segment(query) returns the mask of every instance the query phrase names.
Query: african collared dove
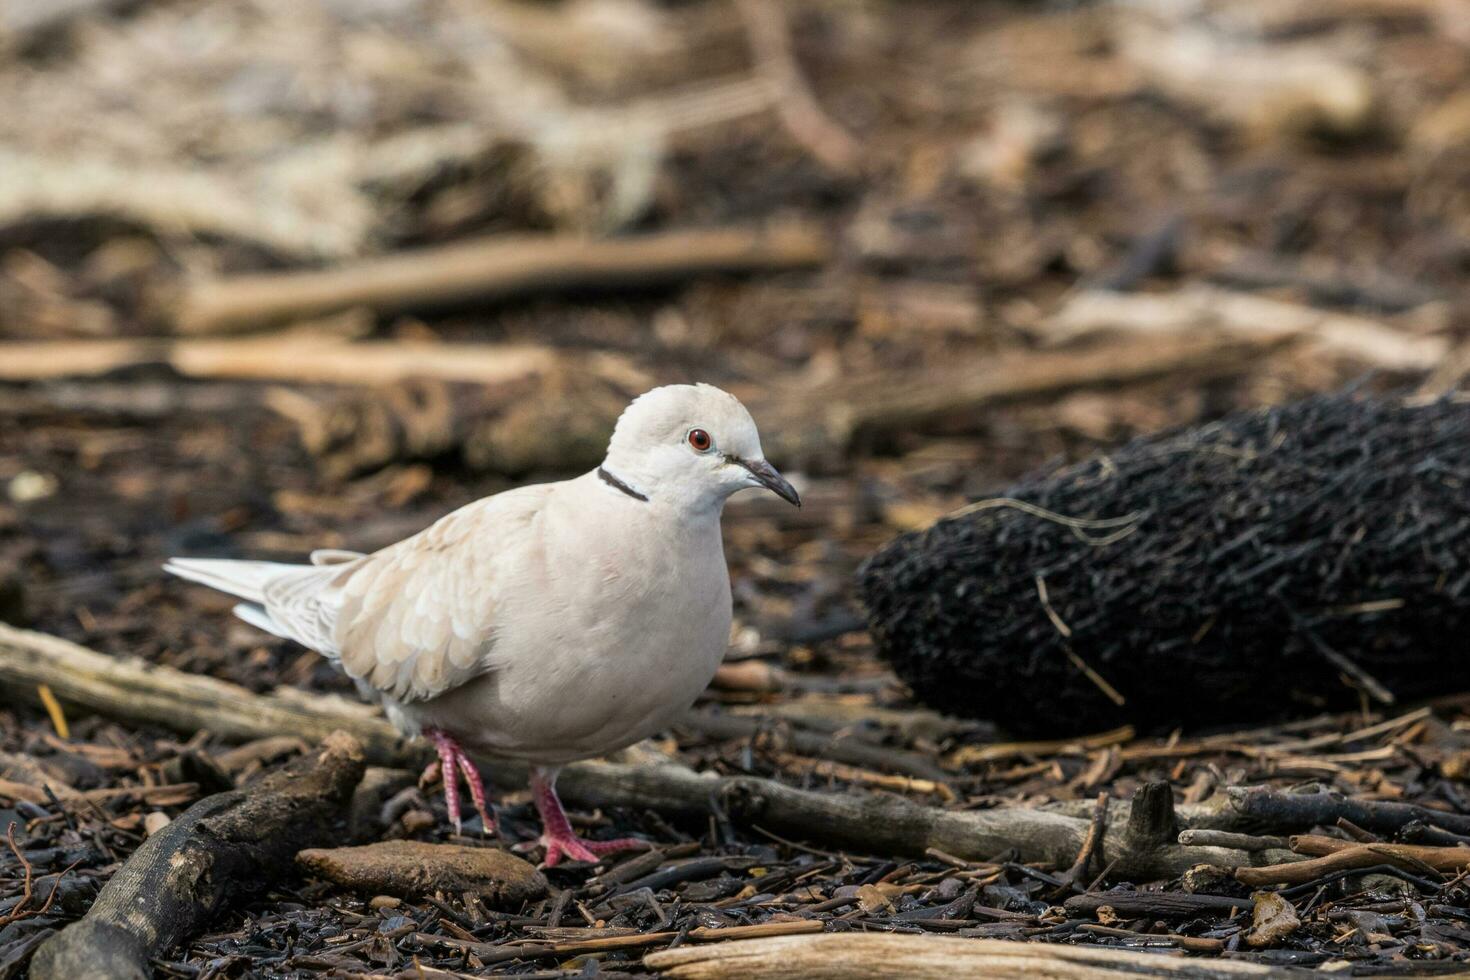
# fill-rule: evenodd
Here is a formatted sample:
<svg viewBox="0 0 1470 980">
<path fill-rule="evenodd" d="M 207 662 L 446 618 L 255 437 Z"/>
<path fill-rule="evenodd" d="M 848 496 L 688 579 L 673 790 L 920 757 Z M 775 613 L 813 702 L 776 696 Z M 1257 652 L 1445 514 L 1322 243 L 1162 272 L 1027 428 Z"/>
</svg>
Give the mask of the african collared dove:
<svg viewBox="0 0 1470 980">
<path fill-rule="evenodd" d="M 547 865 L 642 845 L 641 840 L 585 841 L 574 835 L 553 786 L 560 765 L 624 748 L 665 728 L 692 703 L 710 681 L 726 649 L 732 614 L 730 585 L 719 520 L 727 498 L 742 488 L 764 487 L 799 506 L 798 493 L 763 457 L 756 425 L 737 398 L 702 383 L 655 388 L 633 401 L 616 424 L 603 465 L 573 480 L 517 488 L 466 505 L 410 538 L 369 555 L 337 551 L 314 552 L 311 565 L 177 558 L 165 564 L 166 571 L 240 597 L 235 614 L 259 628 L 303 644 L 338 663 L 365 695 L 380 701 L 399 730 L 431 739 L 439 755 L 450 818 L 459 829 L 458 769 L 487 828 L 491 828 L 479 774 L 465 751 L 531 762 L 533 794 L 543 823 Z"/>
</svg>

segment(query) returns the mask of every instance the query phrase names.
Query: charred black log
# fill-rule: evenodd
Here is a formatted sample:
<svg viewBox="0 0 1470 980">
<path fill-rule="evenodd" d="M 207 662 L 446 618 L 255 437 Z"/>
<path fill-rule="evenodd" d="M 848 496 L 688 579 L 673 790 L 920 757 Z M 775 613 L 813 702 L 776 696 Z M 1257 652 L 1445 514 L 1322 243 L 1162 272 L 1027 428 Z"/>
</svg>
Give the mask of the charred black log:
<svg viewBox="0 0 1470 980">
<path fill-rule="evenodd" d="M 1361 691 L 1381 702 L 1470 688 L 1470 663 L 1464 639 L 1470 629 L 1470 404 L 1449 400 L 1419 406 L 1344 393 L 1229 417 L 1215 424 L 1135 442 L 1107 456 L 1029 478 L 994 500 L 889 543 L 859 570 L 859 587 L 878 646 L 920 698 L 945 711 L 993 720 L 1019 733 L 1086 732 L 1130 722 L 1148 729 L 1268 719 L 1358 703 Z"/>
</svg>

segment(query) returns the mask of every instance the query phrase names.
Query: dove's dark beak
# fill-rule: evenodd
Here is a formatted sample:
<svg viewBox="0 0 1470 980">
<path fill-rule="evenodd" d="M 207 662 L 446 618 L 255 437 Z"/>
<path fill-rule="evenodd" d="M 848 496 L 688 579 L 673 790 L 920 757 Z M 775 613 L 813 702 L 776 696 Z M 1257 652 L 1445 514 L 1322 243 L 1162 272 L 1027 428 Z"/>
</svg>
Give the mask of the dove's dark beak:
<svg viewBox="0 0 1470 980">
<path fill-rule="evenodd" d="M 799 495 L 793 486 L 768 462 L 763 459 L 747 460 L 736 457 L 728 457 L 729 461 L 748 470 L 758 483 L 788 502 L 800 508 L 801 504 Z"/>
</svg>

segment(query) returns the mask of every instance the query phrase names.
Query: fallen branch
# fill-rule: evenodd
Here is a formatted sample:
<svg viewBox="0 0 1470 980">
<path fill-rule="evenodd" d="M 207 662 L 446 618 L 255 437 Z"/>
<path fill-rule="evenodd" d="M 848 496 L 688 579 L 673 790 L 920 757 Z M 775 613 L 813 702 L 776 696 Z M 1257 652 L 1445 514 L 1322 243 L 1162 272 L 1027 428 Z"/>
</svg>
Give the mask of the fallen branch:
<svg viewBox="0 0 1470 980">
<path fill-rule="evenodd" d="M 364 770 L 361 746 L 344 732 L 327 736 L 319 753 L 302 759 L 248 787 L 207 797 L 142 844 L 103 888 L 87 915 L 45 942 L 34 955 L 30 975 L 37 980 L 74 980 L 78 978 L 143 978 L 151 975 L 150 958 L 184 940 L 227 904 L 255 891 L 292 866 L 291 858 L 302 846 L 330 841 L 333 823 Z"/>
<path fill-rule="evenodd" d="M 759 778 L 704 775 L 674 764 L 648 766 L 581 763 L 565 767 L 558 784 L 565 798 L 582 805 L 639 807 L 696 818 L 707 816 L 712 801 L 733 819 L 775 832 L 869 853 L 920 855 L 932 847 L 966 860 L 984 860 L 1009 851 L 1022 861 L 1068 868 L 1082 849 L 1092 821 L 1031 807 L 962 811 L 932 807 L 889 794 L 811 792 Z M 38 684 L 48 684 L 59 700 L 139 723 L 162 725 L 190 734 L 204 729 L 236 741 L 291 734 L 314 742 L 338 727 L 358 738 L 370 763 L 405 768 L 421 767 L 430 753 L 423 745 L 405 743 L 375 709 L 338 698 L 313 696 L 285 689 L 261 696 L 226 682 L 132 660 L 110 658 L 56 638 L 0 625 L 0 688 L 31 699 Z M 1168 785 L 1159 782 L 1141 789 L 1125 819 L 1110 822 L 1097 847 L 1096 860 L 1119 876 L 1140 880 L 1177 876 L 1196 864 L 1208 863 L 1227 868 L 1292 860 L 1292 853 L 1275 850 L 1254 853 L 1211 847 L 1186 847 L 1176 844 L 1179 827 Z M 486 776 L 503 785 L 523 785 L 525 767 L 486 759 L 479 764 Z"/>
<path fill-rule="evenodd" d="M 1277 977 L 1290 974 L 1273 965 L 1219 959 L 1203 961 L 1092 946 L 1076 946 L 923 935 L 839 933 L 734 942 L 705 947 L 684 947 L 647 954 L 643 965 L 678 980 L 795 980 L 842 980 L 855 976 L 892 976 L 918 980 L 949 980 L 961 976 L 1063 980 L 1119 980 L 1142 977 L 1194 978 Z"/>
<path fill-rule="evenodd" d="M 499 236 L 349 263 L 331 269 L 254 275 L 195 284 L 182 298 L 176 318 L 180 331 L 187 333 L 220 333 L 359 307 L 388 311 L 433 307 L 473 300 L 502 299 L 531 292 L 658 285 L 710 273 L 743 273 L 806 268 L 823 264 L 830 250 L 824 233 L 808 225 L 788 225 L 762 229 L 732 228 L 674 232 L 602 241 L 578 236 Z"/>
</svg>

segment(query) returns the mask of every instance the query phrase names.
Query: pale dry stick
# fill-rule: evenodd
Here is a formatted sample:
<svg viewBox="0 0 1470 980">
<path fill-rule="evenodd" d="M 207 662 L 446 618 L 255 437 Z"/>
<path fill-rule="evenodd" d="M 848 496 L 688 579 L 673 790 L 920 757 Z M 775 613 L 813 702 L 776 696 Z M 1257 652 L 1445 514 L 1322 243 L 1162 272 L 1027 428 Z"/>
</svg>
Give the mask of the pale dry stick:
<svg viewBox="0 0 1470 980">
<path fill-rule="evenodd" d="M 528 293 L 583 288 L 621 288 L 660 285 L 710 273 L 747 273 L 809 268 L 825 263 L 830 251 L 827 235 L 815 226 L 791 223 L 762 228 L 722 228 L 676 231 L 614 239 L 561 235 L 495 236 L 347 263 L 330 269 L 251 275 L 197 283 L 184 292 L 175 320 L 185 333 L 211 333 L 321 315 L 354 307 L 393 311 L 497 299 Z"/>
<path fill-rule="evenodd" d="M 564 357 L 553 349 L 534 345 L 489 345 L 378 341 L 351 343 L 332 338 L 267 336 L 256 338 L 224 339 L 59 341 L 0 343 L 0 381 L 26 381 L 102 375 L 122 368 L 165 363 L 185 377 L 211 379 L 264 380 L 326 384 L 385 385 L 412 377 L 495 385 L 550 371 L 564 363 Z"/>
<path fill-rule="evenodd" d="M 1105 748 L 1130 742 L 1136 737 L 1136 731 L 1130 724 L 1112 730 L 1094 735 L 1064 739 L 994 743 L 986 745 L 965 745 L 955 750 L 949 757 L 950 765 L 963 766 L 1028 757 L 1043 758 L 1067 752 L 1081 752 Z"/>
<path fill-rule="evenodd" d="M 1417 862 L 1422 870 L 1453 872 L 1470 865 L 1470 847 L 1386 843 L 1374 840 L 1347 841 L 1321 835 L 1307 834 L 1292 836 L 1289 841 L 1291 849 L 1298 853 L 1316 856 L 1325 856 L 1366 847 L 1381 855 L 1392 854 L 1405 860 Z M 1367 833 L 1360 828 L 1359 833 Z"/>
<path fill-rule="evenodd" d="M 74 803 L 93 804 L 107 802 L 123 798 L 133 798 L 152 806 L 173 806 L 192 800 L 198 796 L 199 786 L 195 782 L 149 786 L 103 788 L 83 791 L 67 788 L 56 789 L 49 783 L 42 787 L 0 778 L 0 797 L 24 801 L 39 805 L 45 805 L 55 800 L 65 805 Z"/>
<path fill-rule="evenodd" d="M 1225 940 L 1186 936 L 1173 933 L 1158 934 L 1141 932 L 1089 923 L 1084 923 L 1076 927 L 1083 931 L 1099 935 L 1131 939 L 1146 943 L 1159 943 L 1176 946 L 1194 952 L 1219 953 L 1225 948 Z"/>
</svg>

